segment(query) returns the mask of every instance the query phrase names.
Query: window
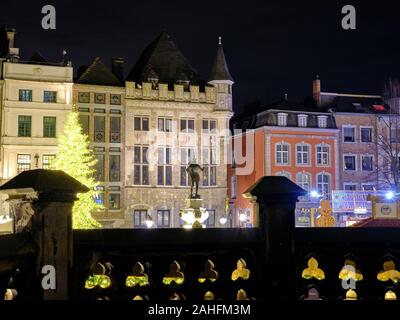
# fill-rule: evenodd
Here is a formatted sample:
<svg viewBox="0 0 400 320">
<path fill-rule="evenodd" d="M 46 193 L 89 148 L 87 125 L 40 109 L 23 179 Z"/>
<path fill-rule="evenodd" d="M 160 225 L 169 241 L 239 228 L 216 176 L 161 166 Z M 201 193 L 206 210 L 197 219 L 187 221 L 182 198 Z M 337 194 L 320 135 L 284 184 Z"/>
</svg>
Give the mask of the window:
<svg viewBox="0 0 400 320">
<path fill-rule="evenodd" d="M 368 155 L 366 156 L 362 156 L 362 171 L 366 171 L 369 172 L 373 171 L 373 156 Z"/>
<path fill-rule="evenodd" d="M 149 169 L 148 152 L 149 148 L 146 146 L 135 146 L 134 149 L 134 185 L 149 185 Z"/>
<path fill-rule="evenodd" d="M 110 169 L 109 174 L 109 181 L 112 182 L 120 182 L 120 155 L 110 155 L 110 159 L 109 168 Z"/>
<path fill-rule="evenodd" d="M 215 210 L 211 209 L 206 211 L 209 213 L 209 217 L 208 218 L 205 222 L 205 225 L 208 227 L 215 227 Z"/>
<path fill-rule="evenodd" d="M 43 100 L 46 103 L 56 103 L 57 101 L 57 91 L 44 91 Z"/>
<path fill-rule="evenodd" d="M 31 137 L 31 131 L 32 117 L 30 116 L 18 116 L 18 136 L 21 137 Z"/>
<path fill-rule="evenodd" d="M 344 142 L 355 142 L 355 128 L 353 127 L 345 127 L 344 126 L 343 131 Z"/>
<path fill-rule="evenodd" d="M 96 181 L 101 181 L 101 182 L 105 181 L 104 170 L 104 162 L 105 158 L 104 154 L 95 154 L 94 156 L 97 161 L 95 165 L 95 177 Z"/>
<path fill-rule="evenodd" d="M 95 116 L 94 119 L 94 142 L 105 142 L 105 117 L 103 116 Z"/>
<path fill-rule="evenodd" d="M 109 210 L 120 210 L 120 194 L 116 193 L 110 193 L 109 196 Z"/>
<path fill-rule="evenodd" d="M 158 131 L 163 132 L 172 132 L 172 119 L 162 118 L 158 118 Z"/>
<path fill-rule="evenodd" d="M 279 113 L 278 116 L 278 126 L 287 126 L 287 120 L 288 116 L 287 114 Z"/>
<path fill-rule="evenodd" d="M 298 126 L 301 127 L 307 127 L 307 122 L 308 116 L 306 115 L 298 115 Z"/>
<path fill-rule="evenodd" d="M 355 184 L 345 184 L 344 187 L 345 191 L 356 191 L 357 189 L 357 185 Z"/>
<path fill-rule="evenodd" d="M 237 176 L 232 176 L 231 179 L 231 199 L 237 199 Z"/>
<path fill-rule="evenodd" d="M 79 92 L 78 95 L 78 102 L 81 103 L 90 103 L 90 93 L 88 92 Z"/>
<path fill-rule="evenodd" d="M 100 186 L 99 186 L 95 188 L 97 192 L 94 197 L 94 200 L 97 205 L 103 206 L 104 204 L 104 187 Z"/>
<path fill-rule="evenodd" d="M 317 148 L 317 165 L 320 166 L 329 166 L 330 164 L 330 146 L 326 145 L 318 145 Z"/>
<path fill-rule="evenodd" d="M 344 170 L 347 171 L 356 171 L 356 156 L 348 155 L 349 156 L 344 156 Z"/>
<path fill-rule="evenodd" d="M 303 145 L 297 145 L 296 148 L 296 161 L 297 165 L 309 165 L 309 159 L 310 159 L 309 155 L 310 149 L 309 145 L 301 144 Z"/>
<path fill-rule="evenodd" d="M 95 93 L 94 103 L 97 104 L 105 104 L 106 100 L 106 97 L 104 93 Z"/>
<path fill-rule="evenodd" d="M 120 143 L 121 141 L 121 118 L 119 117 L 110 117 L 110 143 Z"/>
<path fill-rule="evenodd" d="M 280 144 L 277 144 L 276 147 L 276 164 L 279 165 L 289 165 L 289 145 L 284 143 Z"/>
<path fill-rule="evenodd" d="M 18 174 L 24 171 L 30 170 L 31 168 L 31 155 L 29 154 L 18 154 L 17 157 L 17 172 Z"/>
<path fill-rule="evenodd" d="M 285 177 L 289 179 L 291 179 L 291 175 L 290 173 L 285 171 L 280 171 L 282 172 L 278 172 L 274 175 L 280 177 Z"/>
<path fill-rule="evenodd" d="M 180 162 L 181 166 L 180 173 L 180 185 L 183 186 L 189 186 L 190 184 L 190 180 L 187 172 L 186 171 L 187 167 L 191 164 L 195 157 L 195 149 L 193 148 L 181 148 L 180 151 Z"/>
<path fill-rule="evenodd" d="M 90 134 L 89 133 L 89 115 L 87 115 L 79 114 L 79 122 L 82 128 L 82 133 L 86 135 Z"/>
<path fill-rule="evenodd" d="M 216 175 L 217 169 L 216 163 L 217 165 L 216 154 L 216 149 L 212 148 L 204 148 L 202 151 L 202 161 L 204 170 L 203 173 L 203 186 L 216 186 L 217 184 L 217 179 Z"/>
<path fill-rule="evenodd" d="M 20 89 L 19 92 L 19 101 L 30 102 L 32 101 L 32 90 L 24 89 Z"/>
<path fill-rule="evenodd" d="M 217 126 L 217 122 L 214 120 L 203 120 L 202 123 L 202 129 L 203 133 L 208 133 L 215 134 L 216 132 Z"/>
<path fill-rule="evenodd" d="M 169 228 L 170 226 L 170 210 L 158 210 L 157 213 L 157 227 L 160 228 Z"/>
<path fill-rule="evenodd" d="M 361 142 L 366 143 L 372 143 L 372 128 L 361 128 Z"/>
<path fill-rule="evenodd" d="M 373 184 L 362 184 L 362 190 L 367 191 L 375 191 L 375 188 Z"/>
<path fill-rule="evenodd" d="M 48 138 L 55 138 L 56 136 L 56 117 L 43 117 L 43 137 Z"/>
<path fill-rule="evenodd" d="M 318 127 L 321 128 L 327 128 L 327 123 L 328 117 L 326 116 L 318 116 Z"/>
<path fill-rule="evenodd" d="M 56 156 L 54 155 L 43 155 L 42 158 L 42 168 L 45 169 L 50 169 L 51 165 L 54 160 Z"/>
<path fill-rule="evenodd" d="M 326 195 L 330 193 L 330 176 L 327 174 L 324 173 L 317 175 L 317 187 L 319 194 Z"/>
<path fill-rule="evenodd" d="M 111 94 L 110 97 L 110 104 L 113 105 L 121 105 L 121 94 Z"/>
<path fill-rule="evenodd" d="M 296 177 L 296 184 L 308 192 L 311 190 L 311 174 L 303 172 L 302 173 L 298 173 Z"/>
<path fill-rule="evenodd" d="M 137 131 L 149 131 L 149 118 L 147 117 L 135 117 L 134 120 L 134 130 Z"/>
<path fill-rule="evenodd" d="M 159 186 L 172 186 L 172 169 L 171 148 L 167 147 L 161 147 L 159 148 L 158 149 L 158 177 L 157 181 Z"/>
<path fill-rule="evenodd" d="M 194 120 L 186 119 L 181 119 L 180 122 L 180 132 L 183 133 L 193 133 L 195 131 L 194 128 Z"/>
<path fill-rule="evenodd" d="M 141 228 L 146 227 L 147 211 L 148 210 L 135 210 L 134 213 L 134 227 L 137 228 Z"/>
</svg>

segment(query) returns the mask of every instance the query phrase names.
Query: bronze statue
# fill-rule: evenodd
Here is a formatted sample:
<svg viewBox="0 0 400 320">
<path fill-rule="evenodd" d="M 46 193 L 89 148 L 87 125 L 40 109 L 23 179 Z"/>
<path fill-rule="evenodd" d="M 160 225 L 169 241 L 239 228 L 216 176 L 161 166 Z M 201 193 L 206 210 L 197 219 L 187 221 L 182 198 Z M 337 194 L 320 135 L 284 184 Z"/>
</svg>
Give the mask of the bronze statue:
<svg viewBox="0 0 400 320">
<path fill-rule="evenodd" d="M 204 171 L 204 167 L 203 169 L 200 165 L 193 163 L 189 165 L 189 167 L 185 170 L 189 174 L 191 187 L 190 195 L 190 199 L 200 199 L 200 195 L 198 193 L 199 184 L 200 180 L 200 172 Z M 193 189 L 195 186 L 195 193 L 193 196 Z"/>
</svg>

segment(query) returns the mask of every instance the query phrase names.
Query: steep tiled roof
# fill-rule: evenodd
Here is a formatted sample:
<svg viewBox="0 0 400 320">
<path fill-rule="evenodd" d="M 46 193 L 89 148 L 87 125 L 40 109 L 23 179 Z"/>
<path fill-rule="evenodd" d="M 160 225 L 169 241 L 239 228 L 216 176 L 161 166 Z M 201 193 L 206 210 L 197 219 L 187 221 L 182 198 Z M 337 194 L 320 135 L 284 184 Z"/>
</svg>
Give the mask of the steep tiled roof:
<svg viewBox="0 0 400 320">
<path fill-rule="evenodd" d="M 47 63 L 48 61 L 39 53 L 41 52 L 36 51 L 29 60 L 30 63 L 39 63 L 37 64 L 43 63 Z"/>
<path fill-rule="evenodd" d="M 82 84 L 104 85 L 107 86 L 124 86 L 119 80 L 108 68 L 101 60 L 99 57 L 96 57 L 92 63 L 79 77 L 76 82 Z"/>
<path fill-rule="evenodd" d="M 158 78 L 160 83 L 173 84 L 180 80 L 183 81 L 190 81 L 190 83 L 199 85 L 204 84 L 199 74 L 191 65 L 187 58 L 183 55 L 169 35 L 164 32 L 145 49 L 129 74 L 127 78 L 128 81 L 134 81 L 139 83 L 148 81 L 156 75 Z"/>
<path fill-rule="evenodd" d="M 224 80 L 233 81 L 233 79 L 229 71 L 224 52 L 221 40 L 221 37 L 218 45 L 217 52 L 214 62 L 212 70 L 210 76 L 209 81 L 218 80 Z"/>
</svg>

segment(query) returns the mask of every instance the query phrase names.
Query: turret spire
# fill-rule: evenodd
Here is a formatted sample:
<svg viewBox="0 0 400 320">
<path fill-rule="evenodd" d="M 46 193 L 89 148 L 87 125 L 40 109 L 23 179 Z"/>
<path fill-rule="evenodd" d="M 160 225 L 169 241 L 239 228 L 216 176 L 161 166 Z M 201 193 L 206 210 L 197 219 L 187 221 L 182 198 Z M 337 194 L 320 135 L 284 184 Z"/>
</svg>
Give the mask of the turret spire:
<svg viewBox="0 0 400 320">
<path fill-rule="evenodd" d="M 209 81 L 231 81 L 233 84 L 233 79 L 229 71 L 226 60 L 222 44 L 222 38 L 220 35 L 218 39 L 218 44 L 217 53 L 215 58 L 213 67 L 211 72 Z"/>
</svg>

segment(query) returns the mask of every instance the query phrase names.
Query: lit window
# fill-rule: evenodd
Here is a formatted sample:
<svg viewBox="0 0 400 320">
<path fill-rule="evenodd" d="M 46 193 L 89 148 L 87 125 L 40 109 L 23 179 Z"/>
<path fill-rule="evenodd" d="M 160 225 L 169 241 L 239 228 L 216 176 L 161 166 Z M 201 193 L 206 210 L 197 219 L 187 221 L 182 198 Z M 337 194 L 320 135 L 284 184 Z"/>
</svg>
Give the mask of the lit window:
<svg viewBox="0 0 400 320">
<path fill-rule="evenodd" d="M 318 116 L 318 127 L 321 128 L 327 128 L 327 123 L 328 117 L 326 116 Z"/>
<path fill-rule="evenodd" d="M 167 147 L 159 147 L 158 150 L 158 185 L 161 186 L 172 186 L 172 159 L 171 148 Z"/>
<path fill-rule="evenodd" d="M 298 126 L 301 127 L 307 127 L 307 122 L 308 116 L 306 115 L 298 115 Z"/>
<path fill-rule="evenodd" d="M 120 194 L 116 193 L 114 194 L 109 194 L 109 210 L 119 210 L 120 208 Z"/>
<path fill-rule="evenodd" d="M 57 101 L 57 91 L 44 91 L 43 101 L 47 103 L 56 103 Z"/>
<path fill-rule="evenodd" d="M 327 145 L 318 145 L 317 148 L 317 165 L 322 166 L 329 166 L 330 164 L 330 147 Z"/>
<path fill-rule="evenodd" d="M 347 171 L 356 171 L 356 156 L 348 155 L 350 156 L 344 156 L 344 170 Z"/>
<path fill-rule="evenodd" d="M 30 170 L 31 168 L 31 155 L 29 154 L 18 154 L 17 157 L 17 172 L 18 174 L 24 171 Z"/>
<path fill-rule="evenodd" d="M 147 211 L 148 210 L 134 210 L 134 227 L 137 228 L 142 228 L 146 227 Z"/>
<path fill-rule="evenodd" d="M 343 130 L 343 141 L 346 142 L 355 142 L 355 128 L 351 127 L 344 127 Z"/>
<path fill-rule="evenodd" d="M 172 132 L 172 119 L 166 118 L 158 118 L 158 131 L 163 132 Z"/>
<path fill-rule="evenodd" d="M 323 173 L 318 175 L 317 176 L 317 185 L 318 193 L 321 194 L 329 194 L 330 190 L 330 176 L 327 174 Z"/>
<path fill-rule="evenodd" d="M 54 155 L 43 155 L 42 158 L 42 168 L 45 169 L 50 169 L 51 165 L 54 160 L 56 156 Z"/>
<path fill-rule="evenodd" d="M 284 143 L 280 144 L 277 144 L 276 147 L 276 164 L 279 165 L 289 165 L 289 145 Z"/>
<path fill-rule="evenodd" d="M 310 149 L 309 145 L 301 144 L 303 145 L 297 145 L 296 148 L 296 161 L 297 165 L 309 165 L 309 155 Z"/>
<path fill-rule="evenodd" d="M 287 126 L 287 120 L 288 116 L 287 114 L 279 113 L 278 116 L 278 126 Z"/>
<path fill-rule="evenodd" d="M 217 178 L 216 174 L 217 170 L 216 149 L 212 148 L 204 148 L 202 151 L 202 161 L 204 170 L 203 173 L 203 186 L 216 186 L 217 184 Z"/>
<path fill-rule="evenodd" d="M 183 133 L 193 133 L 195 131 L 194 128 L 194 120 L 188 119 L 181 119 L 180 122 L 180 132 Z"/>
</svg>

